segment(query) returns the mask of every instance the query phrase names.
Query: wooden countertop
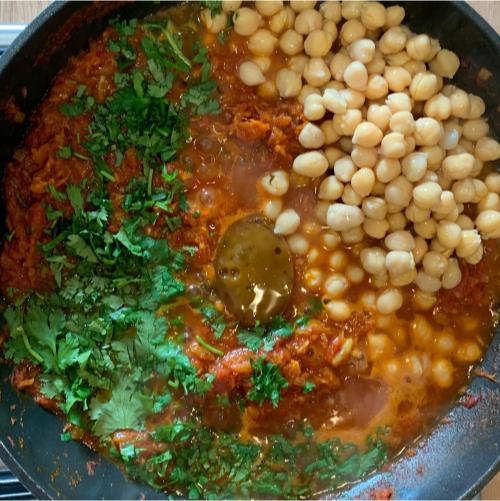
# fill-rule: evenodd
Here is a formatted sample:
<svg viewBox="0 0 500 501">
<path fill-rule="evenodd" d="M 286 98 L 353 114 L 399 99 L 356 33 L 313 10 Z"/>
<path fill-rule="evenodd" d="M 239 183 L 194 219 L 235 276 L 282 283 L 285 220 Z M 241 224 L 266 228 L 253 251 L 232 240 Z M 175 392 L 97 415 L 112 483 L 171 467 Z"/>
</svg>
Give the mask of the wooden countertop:
<svg viewBox="0 0 500 501">
<path fill-rule="evenodd" d="M 9 23 L 15 23 L 19 24 L 28 23 L 51 2 L 46 0 L 30 1 L 20 1 L 0 0 L 0 24 Z M 496 0 L 485 0 L 481 1 L 467 1 L 499 34 L 500 31 L 500 1 Z M 481 499 L 500 499 L 500 474 L 498 474 L 486 487 L 481 494 Z"/>
</svg>

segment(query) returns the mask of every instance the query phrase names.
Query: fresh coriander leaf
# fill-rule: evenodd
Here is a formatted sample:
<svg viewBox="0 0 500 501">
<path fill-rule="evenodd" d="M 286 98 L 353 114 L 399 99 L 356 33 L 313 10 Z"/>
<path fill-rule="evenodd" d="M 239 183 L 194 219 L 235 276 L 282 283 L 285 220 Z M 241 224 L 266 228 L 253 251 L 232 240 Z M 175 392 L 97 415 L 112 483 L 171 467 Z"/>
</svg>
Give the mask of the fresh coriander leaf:
<svg viewBox="0 0 500 501">
<path fill-rule="evenodd" d="M 60 145 L 57 154 L 58 157 L 64 159 L 70 159 L 73 153 L 71 147 L 67 145 Z"/>
<path fill-rule="evenodd" d="M 251 378 L 252 388 L 247 394 L 248 399 L 256 402 L 261 406 L 267 399 L 271 402 L 273 407 L 277 407 L 279 402 L 281 391 L 288 386 L 288 382 L 283 376 L 278 366 L 271 362 L 267 362 L 265 357 L 260 357 L 255 361 L 251 361 L 253 372 Z"/>
<path fill-rule="evenodd" d="M 304 384 L 303 388 L 303 392 L 305 393 L 309 393 L 310 392 L 315 388 L 315 383 L 314 383 L 310 381 L 306 381 Z"/>
</svg>

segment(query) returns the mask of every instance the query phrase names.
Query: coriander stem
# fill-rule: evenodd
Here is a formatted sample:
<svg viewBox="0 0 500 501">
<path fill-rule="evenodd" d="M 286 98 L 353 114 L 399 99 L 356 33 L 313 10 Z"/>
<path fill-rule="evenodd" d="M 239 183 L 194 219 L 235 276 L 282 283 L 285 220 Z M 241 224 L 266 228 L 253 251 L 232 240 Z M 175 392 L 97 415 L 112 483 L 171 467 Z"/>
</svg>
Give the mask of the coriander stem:
<svg viewBox="0 0 500 501">
<path fill-rule="evenodd" d="M 215 354 L 220 356 L 224 355 L 224 352 L 213 346 L 209 344 L 199 335 L 197 335 L 195 339 L 197 340 L 197 342 L 207 350 Z"/>
</svg>

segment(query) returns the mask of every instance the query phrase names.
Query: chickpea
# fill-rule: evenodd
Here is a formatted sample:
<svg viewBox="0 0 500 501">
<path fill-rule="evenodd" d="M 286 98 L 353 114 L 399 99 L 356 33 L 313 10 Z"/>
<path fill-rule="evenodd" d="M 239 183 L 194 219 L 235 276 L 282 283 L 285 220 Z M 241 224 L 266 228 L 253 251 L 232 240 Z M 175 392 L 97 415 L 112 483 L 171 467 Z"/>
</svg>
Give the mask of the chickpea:
<svg viewBox="0 0 500 501">
<path fill-rule="evenodd" d="M 386 54 L 385 57 L 387 64 L 392 67 L 405 67 L 403 66 L 412 60 L 405 50 L 401 51 L 393 54 Z"/>
<path fill-rule="evenodd" d="M 406 45 L 406 49 L 410 57 L 415 60 L 424 62 L 429 61 L 432 56 L 432 45 L 431 40 L 429 36 L 425 34 L 421 34 L 413 36 L 409 39 Z"/>
<path fill-rule="evenodd" d="M 301 145 L 305 148 L 311 149 L 315 149 L 319 148 L 324 145 L 325 140 L 325 136 L 321 128 L 311 123 L 307 123 L 303 128 L 300 133 L 298 138 Z"/>
<path fill-rule="evenodd" d="M 295 18 L 295 12 L 289 7 L 285 7 L 273 15 L 269 21 L 269 29 L 276 34 L 280 34 L 284 31 L 290 29 L 294 26 Z"/>
<path fill-rule="evenodd" d="M 467 258 L 474 255 L 477 252 L 481 245 L 481 237 L 476 229 L 471 229 L 467 230 L 462 230 L 461 239 L 456 251 L 457 256 L 461 258 Z"/>
<path fill-rule="evenodd" d="M 438 352 L 445 355 L 449 355 L 456 351 L 456 341 L 452 333 L 446 330 L 441 333 L 435 340 L 435 347 Z"/>
<path fill-rule="evenodd" d="M 495 193 L 488 193 L 477 205 L 477 211 L 482 212 L 489 210 L 496 210 L 496 211 L 500 210 L 500 197 Z"/>
<path fill-rule="evenodd" d="M 336 25 L 334 21 L 329 20 L 325 20 L 323 24 L 323 28 L 322 29 L 331 36 L 333 41 L 337 40 L 338 34 L 338 30 Z M 331 60 L 327 61 L 326 60 L 327 64 L 330 64 Z M 332 53 L 332 57 L 333 59 L 333 55 Z"/>
<path fill-rule="evenodd" d="M 354 132 L 352 139 L 353 144 L 357 144 L 364 147 L 372 147 L 378 145 L 382 139 L 383 135 L 382 131 L 375 125 L 370 122 L 361 122 L 356 128 Z"/>
<path fill-rule="evenodd" d="M 274 52 L 276 47 L 278 43 L 278 39 L 268 30 L 264 29 L 259 29 L 249 37 L 248 42 L 248 48 L 254 55 L 259 56 L 269 56 Z"/>
<path fill-rule="evenodd" d="M 399 277 L 415 270 L 415 263 L 414 258 L 412 252 L 396 250 L 394 250 L 387 253 L 386 260 L 386 267 L 392 277 Z M 413 274 L 412 277 L 413 280 Z"/>
<path fill-rule="evenodd" d="M 481 350 L 479 346 L 476 342 L 472 341 L 466 341 L 459 344 L 455 357 L 456 360 L 461 363 L 470 364 L 475 362 L 481 358 Z"/>
<path fill-rule="evenodd" d="M 301 54 L 290 57 L 288 61 L 288 65 L 289 69 L 290 69 L 301 75 L 302 75 L 303 72 L 308 61 L 308 57 L 303 54 Z"/>
<path fill-rule="evenodd" d="M 349 284 L 345 276 L 340 273 L 333 273 L 327 277 L 324 283 L 323 288 L 324 292 L 328 297 L 337 299 L 343 296 L 347 290 L 349 286 Z"/>
<path fill-rule="evenodd" d="M 408 111 L 398 111 L 392 115 L 389 124 L 391 131 L 400 133 L 404 135 L 410 135 L 414 132 L 415 128 L 415 122 L 412 114 Z"/>
<path fill-rule="evenodd" d="M 472 120 L 467 120 L 464 122 L 462 131 L 465 138 L 471 141 L 477 141 L 481 138 L 486 136 L 489 132 L 489 128 L 488 124 L 485 120 L 481 119 L 476 119 Z"/>
<path fill-rule="evenodd" d="M 276 220 L 282 210 L 283 204 L 282 200 L 279 198 L 273 198 L 266 201 L 262 207 L 262 211 L 265 216 L 272 220 Z"/>
<path fill-rule="evenodd" d="M 343 114 L 338 114 L 334 115 L 333 119 L 333 123 L 335 131 L 341 136 L 352 136 L 357 126 L 361 123 L 362 119 L 362 115 L 360 111 L 355 109 L 349 109 Z"/>
<path fill-rule="evenodd" d="M 392 204 L 387 204 L 387 210 L 389 214 L 387 217 L 388 222 L 390 231 L 394 232 L 403 230 L 406 226 L 407 220 L 405 216 L 402 211 L 405 208 L 401 206 L 396 206 Z"/>
<path fill-rule="evenodd" d="M 394 92 L 399 92 L 405 89 L 412 82 L 412 78 L 410 74 L 407 70 L 402 67 L 390 66 L 386 66 L 384 70 L 384 77 L 387 82 L 389 89 Z"/>
<path fill-rule="evenodd" d="M 252 62 L 254 62 L 260 68 L 263 73 L 267 72 L 270 68 L 271 64 L 271 60 L 269 57 L 265 56 L 259 56 L 252 58 Z"/>
<path fill-rule="evenodd" d="M 364 3 L 361 8 L 361 22 L 365 25 L 367 29 L 371 30 L 375 30 L 384 26 L 386 21 L 386 13 L 384 5 L 377 1 L 373 1 Z"/>
<path fill-rule="evenodd" d="M 445 151 L 437 145 L 431 146 L 422 146 L 419 150 L 427 155 L 427 165 L 429 170 L 434 171 L 441 167 L 441 164 L 446 155 Z"/>
<path fill-rule="evenodd" d="M 375 175 L 372 169 L 368 168 L 361 168 L 352 176 L 351 181 L 351 185 L 355 192 L 362 197 L 365 197 L 369 195 L 374 185 L 375 181 Z"/>
<path fill-rule="evenodd" d="M 472 255 L 465 258 L 465 261 L 470 264 L 474 264 L 472 265 L 478 264 L 481 260 L 483 256 L 484 250 L 482 243 Z"/>
<path fill-rule="evenodd" d="M 424 106 L 424 113 L 429 117 L 434 118 L 441 121 L 445 120 L 449 118 L 451 114 L 451 102 L 449 98 L 443 94 L 439 93 L 427 100 Z"/>
<path fill-rule="evenodd" d="M 335 162 L 334 167 L 334 172 L 337 179 L 345 183 L 350 182 L 352 177 L 357 170 L 354 164 L 350 158 L 346 156 L 340 158 Z"/>
<path fill-rule="evenodd" d="M 241 4 L 241 0 L 222 0 L 222 10 L 226 13 L 230 13 L 234 12 L 240 8 Z"/>
<path fill-rule="evenodd" d="M 307 239 L 301 235 L 297 234 L 290 236 L 287 240 L 288 244 L 291 252 L 298 255 L 304 255 L 308 252 L 310 245 Z"/>
<path fill-rule="evenodd" d="M 262 178 L 261 183 L 266 192 L 274 196 L 282 196 L 288 191 L 289 187 L 289 180 L 288 173 L 283 170 L 277 170 L 266 175 Z"/>
<path fill-rule="evenodd" d="M 475 193 L 475 198 L 471 201 L 474 203 L 479 203 L 488 193 L 488 188 L 485 183 L 478 179 L 472 179 L 472 181 L 474 185 Z"/>
<path fill-rule="evenodd" d="M 307 288 L 312 291 L 318 291 L 322 285 L 323 281 L 323 275 L 321 271 L 317 268 L 309 268 L 304 274 L 304 281 Z"/>
<path fill-rule="evenodd" d="M 434 292 L 438 291 L 441 287 L 441 281 L 439 278 L 435 277 L 429 275 L 423 271 L 419 271 L 415 280 L 416 285 L 424 292 Z"/>
<path fill-rule="evenodd" d="M 460 268 L 456 259 L 449 259 L 447 266 L 443 273 L 442 280 L 442 287 L 446 289 L 452 289 L 458 285 L 461 282 L 462 276 Z"/>
<path fill-rule="evenodd" d="M 207 29 L 210 33 L 217 34 L 225 28 L 227 24 L 227 16 L 225 12 L 220 12 L 222 13 L 212 15 L 211 11 L 208 9 L 204 9 L 201 13 L 200 17 L 202 21 L 205 25 Z"/>
<path fill-rule="evenodd" d="M 369 75 L 378 74 L 380 75 L 384 73 L 386 62 L 381 52 L 376 48 L 373 58 L 370 62 L 366 63 L 366 67 Z"/>
<path fill-rule="evenodd" d="M 283 9 L 283 0 L 256 0 L 255 5 L 256 9 L 262 16 L 266 17 L 270 17 L 274 15 Z"/>
<path fill-rule="evenodd" d="M 386 219 L 381 220 L 366 218 L 363 224 L 363 229 L 366 234 L 375 239 L 379 240 L 384 238 L 387 233 L 389 229 L 389 224 Z"/>
<path fill-rule="evenodd" d="M 323 121 L 320 127 L 325 137 L 325 144 L 329 145 L 330 144 L 335 143 L 339 140 L 340 136 L 337 134 L 333 125 L 333 121 L 331 120 L 327 120 Z"/>
<path fill-rule="evenodd" d="M 457 218 L 456 223 L 460 226 L 462 230 L 470 230 L 474 229 L 474 222 L 467 216 L 462 214 Z"/>
<path fill-rule="evenodd" d="M 382 140 L 380 149 L 380 153 L 386 157 L 391 158 L 402 158 L 406 153 L 406 144 L 404 136 L 400 133 L 396 132 L 391 132 L 385 136 Z"/>
<path fill-rule="evenodd" d="M 364 38 L 366 34 L 366 29 L 364 25 L 357 19 L 352 19 L 345 22 L 342 26 L 340 33 L 341 41 L 344 46 L 347 46 L 351 44 L 356 40 Z"/>
<path fill-rule="evenodd" d="M 298 96 L 302 87 L 302 83 L 301 76 L 297 73 L 287 68 L 282 68 L 284 69 L 279 70 L 276 76 L 276 86 L 278 90 L 280 96 L 285 98 Z"/>
<path fill-rule="evenodd" d="M 373 59 L 375 52 L 375 43 L 371 40 L 365 38 L 356 40 L 347 47 L 348 54 L 353 61 L 357 61 L 365 64 L 369 63 Z"/>
<path fill-rule="evenodd" d="M 414 305 L 421 310 L 429 310 L 433 307 L 436 302 L 436 298 L 434 294 L 429 292 L 425 292 L 419 289 L 414 292 L 413 299 Z"/>
<path fill-rule="evenodd" d="M 379 312 L 383 314 L 387 315 L 394 312 L 401 308 L 403 302 L 403 298 L 401 292 L 397 289 L 387 289 L 381 293 L 377 299 L 376 303 L 376 307 Z"/>
<path fill-rule="evenodd" d="M 302 35 L 307 35 L 315 30 L 320 30 L 322 27 L 322 18 L 321 13 L 313 9 L 305 9 L 300 12 L 296 17 L 294 27 L 296 32 L 300 33 Z"/>
<path fill-rule="evenodd" d="M 468 203 L 473 201 L 476 193 L 474 184 L 471 178 L 466 178 L 455 182 L 452 186 L 452 190 L 455 201 L 459 203 Z"/>
<path fill-rule="evenodd" d="M 473 155 L 466 153 L 459 153 L 461 154 L 451 155 L 444 159 L 442 165 L 442 171 L 445 176 L 451 179 L 464 179 L 470 175 L 473 169 L 474 165 L 474 159 Z"/>
<path fill-rule="evenodd" d="M 433 219 L 429 219 L 420 223 L 414 223 L 414 229 L 417 234 L 418 235 L 425 239 L 429 239 L 433 238 L 437 231 L 437 222 Z"/>
<path fill-rule="evenodd" d="M 363 269 L 358 266 L 352 265 L 348 265 L 345 271 L 345 273 L 347 278 L 351 283 L 358 284 L 362 282 L 364 278 L 364 273 Z"/>
<path fill-rule="evenodd" d="M 496 172 L 491 172 L 486 176 L 485 181 L 487 188 L 490 192 L 493 192 L 499 194 L 500 192 L 500 173 Z"/>
<path fill-rule="evenodd" d="M 325 109 L 321 95 L 317 94 L 310 94 L 305 98 L 303 111 L 305 116 L 308 120 L 320 120 L 324 115 L 326 110 Z"/>
<path fill-rule="evenodd" d="M 376 166 L 378 156 L 376 148 L 368 148 L 356 145 L 353 149 L 351 153 L 351 158 L 357 167 L 368 167 L 372 168 Z"/>
<path fill-rule="evenodd" d="M 416 223 L 420 223 L 430 218 L 431 214 L 430 209 L 426 209 L 419 207 L 412 201 L 409 206 L 405 210 L 405 215 L 411 222 Z"/>
<path fill-rule="evenodd" d="M 364 219 L 364 213 L 357 207 L 338 203 L 334 203 L 329 207 L 327 215 L 327 223 L 329 227 L 337 231 L 346 231 L 361 225 Z"/>
<path fill-rule="evenodd" d="M 389 94 L 386 100 L 386 105 L 390 108 L 391 113 L 395 113 L 399 111 L 412 111 L 412 102 L 409 96 L 402 92 L 398 92 L 391 94 Z"/>
<path fill-rule="evenodd" d="M 295 210 L 291 209 L 286 209 L 279 215 L 275 223 L 274 232 L 275 234 L 286 235 L 290 235 L 294 233 L 298 228 L 300 224 L 300 217 Z"/>
<path fill-rule="evenodd" d="M 399 176 L 401 172 L 401 168 L 400 163 L 397 159 L 389 158 L 384 158 L 378 162 L 375 168 L 375 172 L 378 180 L 384 183 L 388 183 L 395 179 Z"/>
<path fill-rule="evenodd" d="M 258 65 L 251 61 L 246 61 L 241 64 L 239 68 L 239 76 L 241 80 L 245 85 L 252 86 L 256 86 L 261 84 L 265 82 L 265 78 L 261 70 Z"/>
<path fill-rule="evenodd" d="M 429 99 L 437 93 L 439 89 L 439 82 L 437 77 L 432 73 L 426 72 L 421 73 L 417 73 L 413 78 L 411 82 L 409 90 L 411 97 L 417 101 L 425 101 Z M 453 110 L 453 104 L 452 107 Z"/>
<path fill-rule="evenodd" d="M 386 216 L 387 212 L 386 202 L 383 198 L 377 197 L 368 197 L 363 200 L 362 205 L 362 209 L 366 217 L 368 217 L 377 220 L 384 220 Z"/>
<path fill-rule="evenodd" d="M 456 117 L 465 119 L 469 118 L 470 108 L 470 100 L 468 94 L 464 91 L 460 89 L 457 89 L 449 96 L 451 105 L 451 114 Z"/>
<path fill-rule="evenodd" d="M 327 303 L 324 307 L 329 317 L 333 320 L 338 322 L 342 322 L 348 319 L 351 314 L 351 308 L 348 302 L 337 300 L 332 300 Z"/>
<path fill-rule="evenodd" d="M 441 123 L 434 119 L 429 117 L 425 117 L 415 120 L 415 130 L 414 137 L 417 145 L 432 146 L 438 143 L 441 139 L 444 133 Z"/>
<path fill-rule="evenodd" d="M 395 26 L 387 30 L 382 36 L 379 41 L 379 48 L 383 54 L 395 54 L 403 50 L 405 47 L 407 39 L 407 35 L 401 27 Z"/>
<path fill-rule="evenodd" d="M 449 121 L 444 124 L 443 133 L 442 137 L 439 143 L 442 148 L 446 150 L 455 150 L 459 142 L 461 135 L 461 126 L 457 123 L 453 121 Z"/>
<path fill-rule="evenodd" d="M 382 274 L 386 269 L 385 265 L 386 253 L 381 248 L 377 247 L 363 249 L 360 254 L 360 258 L 361 264 L 365 271 L 373 275 Z"/>
<path fill-rule="evenodd" d="M 362 202 L 363 198 L 356 192 L 351 184 L 348 184 L 344 187 L 344 191 L 341 198 L 343 203 L 349 206 L 360 206 Z M 354 174 L 353 177 L 354 179 Z"/>
<path fill-rule="evenodd" d="M 403 20 L 405 15 L 405 11 L 403 7 L 397 5 L 393 5 L 386 9 L 386 19 L 385 28 L 389 28 L 400 25 Z"/>
<path fill-rule="evenodd" d="M 345 101 L 348 109 L 353 109 L 360 110 L 365 102 L 365 96 L 362 92 L 349 88 L 339 90 L 340 94 Z"/>
<path fill-rule="evenodd" d="M 366 97 L 371 100 L 380 99 L 388 94 L 388 84 L 384 77 L 380 75 L 372 75 L 368 77 L 367 86 L 365 90 Z"/>
<path fill-rule="evenodd" d="M 339 52 L 334 55 L 331 62 L 329 66 L 332 75 L 335 80 L 340 82 L 344 82 L 344 74 L 346 69 L 352 61 L 350 57 Z"/>
<path fill-rule="evenodd" d="M 487 237 L 494 233 L 495 235 L 499 233 L 500 227 L 500 212 L 497 210 L 485 210 L 478 215 L 475 222 L 477 229 Z M 494 239 L 499 237 L 493 236 Z"/>
<path fill-rule="evenodd" d="M 324 90 L 322 103 L 327 110 L 335 113 L 342 114 L 347 111 L 347 104 L 343 96 L 335 89 L 329 88 Z"/>
<path fill-rule="evenodd" d="M 441 186 L 435 182 L 424 182 L 413 188 L 413 199 L 415 203 L 420 207 L 426 209 L 432 209 L 438 205 L 440 201 L 442 190 Z"/>
<path fill-rule="evenodd" d="M 242 36 L 249 36 L 256 32 L 260 25 L 262 18 L 258 12 L 250 8 L 246 7 L 241 7 L 234 13 L 233 17 L 233 21 L 234 29 L 236 33 Z"/>
<path fill-rule="evenodd" d="M 279 42 L 280 49 L 287 55 L 291 56 L 299 54 L 303 49 L 303 36 L 290 28 L 281 35 Z"/>
<path fill-rule="evenodd" d="M 409 154 L 402 159 L 401 164 L 401 169 L 403 174 L 409 181 L 414 182 L 421 180 L 424 176 L 427 170 L 427 154 L 420 152 L 415 152 Z M 401 113 L 407 113 L 405 112 L 398 112 Z"/>
<path fill-rule="evenodd" d="M 325 63 L 322 58 L 318 58 L 314 57 L 309 60 L 304 70 L 303 76 L 309 85 L 320 87 L 329 81 L 331 75 L 327 65 Z"/>
<path fill-rule="evenodd" d="M 469 116 L 466 118 L 472 119 L 476 119 L 481 117 L 485 112 L 485 104 L 483 100 L 478 96 L 469 93 L 469 105 L 470 103 Z"/>
<path fill-rule="evenodd" d="M 304 43 L 304 49 L 307 55 L 313 57 L 323 57 L 327 55 L 331 47 L 334 40 L 331 34 L 323 30 L 312 30 L 308 35 Z"/>
<path fill-rule="evenodd" d="M 361 14 L 361 9 L 362 5 L 361 2 L 353 1 L 343 1 L 341 4 L 341 14 L 344 19 L 348 20 L 353 19 L 360 18 Z"/>
<path fill-rule="evenodd" d="M 345 70 L 343 77 L 347 85 L 353 89 L 361 91 L 365 90 L 367 85 L 368 79 L 368 74 L 365 66 L 360 61 L 354 61 L 349 64 Z"/>
<path fill-rule="evenodd" d="M 337 271 L 342 271 L 346 267 L 348 263 L 348 259 L 346 253 L 340 249 L 335 251 L 330 255 L 329 262 L 329 267 Z"/>
<path fill-rule="evenodd" d="M 432 378 L 435 384 L 439 387 L 445 389 L 450 387 L 453 383 L 453 366 L 449 360 L 444 358 L 438 358 L 432 362 L 431 369 Z"/>
<path fill-rule="evenodd" d="M 430 61 L 429 66 L 430 70 L 442 77 L 453 78 L 456 73 L 459 69 L 460 63 L 459 59 L 455 53 L 446 49 L 441 49 L 436 55 L 432 61 Z"/>
<path fill-rule="evenodd" d="M 343 151 L 337 148 L 333 147 L 327 147 L 324 152 L 327 158 L 330 167 L 334 167 L 336 161 L 341 158 L 345 156 L 344 155 Z"/>
<path fill-rule="evenodd" d="M 334 176 L 327 176 L 322 182 L 319 189 L 318 197 L 322 200 L 327 200 L 331 201 L 339 199 L 342 195 L 344 189 L 344 185 Z"/>
<path fill-rule="evenodd" d="M 498 160 L 500 157 L 500 144 L 495 140 L 491 138 L 487 137 L 483 137 L 478 140 L 476 144 L 475 150 L 475 154 L 476 158 L 482 162 L 486 162 Z"/>
<path fill-rule="evenodd" d="M 290 3 L 290 7 L 296 12 L 301 12 L 307 9 L 314 9 L 314 8 L 316 4 L 316 0 L 291 0 Z"/>
<path fill-rule="evenodd" d="M 430 251 L 424 256 L 423 261 L 423 268 L 425 272 L 430 276 L 437 277 L 441 277 L 447 268 L 448 264 L 448 260 L 441 253 L 434 251 Z"/>
<path fill-rule="evenodd" d="M 389 106 L 385 105 L 371 104 L 368 109 L 367 114 L 367 121 L 374 123 L 378 128 L 384 132 L 389 128 L 390 119 L 392 114 Z"/>
<path fill-rule="evenodd" d="M 338 24 L 342 18 L 342 8 L 340 2 L 330 1 L 320 3 L 319 9 L 324 19 L 333 21 Z"/>
<path fill-rule="evenodd" d="M 394 251 L 403 251 L 410 252 L 415 246 L 414 237 L 407 231 L 400 230 L 392 233 L 387 236 L 384 241 L 387 248 Z"/>
<path fill-rule="evenodd" d="M 298 155 L 293 162 L 293 170 L 300 175 L 313 178 L 318 177 L 324 174 L 328 168 L 328 161 L 324 153 L 317 151 L 311 151 Z"/>
<path fill-rule="evenodd" d="M 427 68 L 424 62 L 413 60 L 409 60 L 411 61 L 406 62 L 403 66 L 410 74 L 412 78 L 418 73 L 425 72 Z"/>
</svg>

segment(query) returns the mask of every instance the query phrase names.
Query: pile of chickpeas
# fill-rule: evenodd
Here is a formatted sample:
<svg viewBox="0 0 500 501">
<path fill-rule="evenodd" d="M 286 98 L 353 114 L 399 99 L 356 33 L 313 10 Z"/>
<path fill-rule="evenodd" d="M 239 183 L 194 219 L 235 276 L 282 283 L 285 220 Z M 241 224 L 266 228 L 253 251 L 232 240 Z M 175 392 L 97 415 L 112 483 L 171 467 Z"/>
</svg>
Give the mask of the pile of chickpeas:
<svg viewBox="0 0 500 501">
<path fill-rule="evenodd" d="M 222 1 L 222 14 L 213 17 L 207 10 L 203 15 L 207 28 L 214 33 L 225 27 L 228 16 L 232 16 L 235 32 L 247 39 L 249 52 L 254 56 L 240 63 L 239 76 L 246 85 L 255 86 L 259 96 L 298 99 L 302 104 L 307 122 L 297 138 L 305 150 L 293 160 L 293 175 L 310 179 L 317 188 L 316 218 L 321 226 L 323 247 L 332 251 L 329 261 L 334 261 L 337 245 L 356 246 L 359 266 L 351 266 L 323 280 L 315 267 L 305 273 L 312 290 L 321 279 L 324 292 L 331 300 L 328 309 L 335 320 L 347 319 L 351 311 L 349 304 L 338 299 L 345 295 L 349 282 L 358 283 L 366 272 L 373 286 L 381 290 L 375 302 L 379 313 L 390 314 L 403 306 L 401 287 L 415 283 L 422 302 L 430 302 L 435 291 L 457 287 L 462 279 L 458 259 L 476 265 L 483 257 L 483 239 L 500 238 L 500 174 L 493 171 L 484 176 L 483 165 L 500 158 L 500 144 L 488 136 L 489 126 L 483 117 L 485 105 L 482 99 L 444 81 L 453 77 L 460 65 L 457 55 L 441 47 L 439 41 L 425 34 L 416 34 L 402 24 L 406 12 L 399 6 L 384 7 L 380 2 L 348 2 L 295 0 L 285 6 L 282 1 L 265 0 L 243 7 L 239 1 Z M 264 203 L 263 212 L 275 221 L 275 233 L 287 236 L 292 251 L 314 262 L 304 223 L 295 209 L 284 207 L 282 198 L 290 188 L 290 173 L 278 169 L 262 177 L 261 185 L 270 198 Z M 281 51 L 285 67 L 277 68 L 270 59 Z"/>
</svg>

